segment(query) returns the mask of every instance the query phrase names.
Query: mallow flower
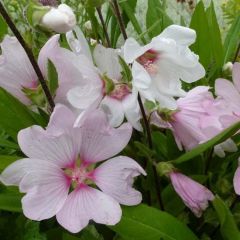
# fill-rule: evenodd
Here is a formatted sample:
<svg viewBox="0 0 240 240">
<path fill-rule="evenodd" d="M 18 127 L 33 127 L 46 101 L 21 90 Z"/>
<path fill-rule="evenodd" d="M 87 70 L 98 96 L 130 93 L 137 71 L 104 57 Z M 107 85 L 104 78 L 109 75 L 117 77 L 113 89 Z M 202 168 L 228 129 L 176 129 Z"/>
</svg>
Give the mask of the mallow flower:
<svg viewBox="0 0 240 240">
<path fill-rule="evenodd" d="M 132 188 L 133 178 L 141 174 L 146 174 L 139 164 L 129 157 L 121 156 L 113 157 L 121 151 L 127 144 L 131 137 L 132 129 L 129 123 L 125 123 L 118 128 L 113 128 L 109 126 L 105 114 L 99 110 L 89 112 L 77 120 L 71 111 L 63 105 L 56 105 L 48 126 L 46 130 L 38 126 L 34 126 L 21 130 L 18 135 L 18 142 L 21 149 L 27 157 L 13 163 L 4 170 L 1 175 L 1 181 L 6 185 L 18 185 L 21 192 L 26 193 L 22 200 L 22 206 L 24 215 L 30 219 L 38 221 L 51 218 L 56 215 L 57 220 L 61 226 L 74 233 L 78 232 L 88 225 L 89 221 L 91 220 L 101 224 L 114 225 L 120 221 L 122 212 L 120 204 L 131 206 L 141 203 L 142 198 L 141 193 Z"/>
<path fill-rule="evenodd" d="M 181 97 L 185 96 L 185 92 L 181 87 L 181 80 L 188 83 L 191 83 L 200 79 L 205 76 L 205 71 L 203 67 L 199 62 L 199 57 L 192 52 L 188 47 L 195 42 L 196 37 L 196 33 L 194 30 L 184 27 L 175 25 L 171 25 L 164 30 L 159 36 L 153 38 L 150 43 L 144 46 L 141 46 L 132 38 L 127 39 L 122 49 L 124 58 L 127 63 L 133 63 L 132 71 L 133 77 L 133 85 L 135 86 L 142 96 L 151 101 L 159 103 L 162 108 L 166 108 L 173 110 L 177 108 L 175 97 Z"/>
<path fill-rule="evenodd" d="M 227 108 L 225 108 L 225 113 L 220 119 L 225 128 L 240 120 L 240 108 L 239 104 L 240 100 L 240 63 L 237 62 L 233 64 L 232 69 L 232 78 L 233 82 L 230 81 L 225 79 L 217 79 L 215 82 L 215 92 L 219 99 L 224 100 L 226 104 Z"/>
<path fill-rule="evenodd" d="M 95 68 L 98 73 L 98 77 L 92 78 L 88 77 L 88 81 L 84 87 L 80 85 L 73 88 L 67 93 L 68 100 L 76 109 L 86 109 L 88 106 L 82 103 L 91 103 L 94 98 L 99 100 L 99 107 L 104 110 L 107 115 L 111 125 L 115 127 L 119 126 L 123 122 L 125 117 L 130 124 L 137 130 L 141 130 L 140 119 L 141 117 L 140 110 L 137 99 L 137 91 L 122 73 L 123 71 L 120 61 L 120 53 L 118 49 L 106 48 L 100 44 L 96 45 L 93 51 L 93 58 L 92 56 L 87 41 L 78 27 L 75 30 L 77 36 L 77 40 L 74 36 L 72 32 L 67 33 L 67 38 L 70 46 L 75 54 L 80 58 L 84 56 L 88 58 L 89 61 L 96 64 Z M 86 90 L 88 93 L 88 97 L 86 100 Z"/>
<path fill-rule="evenodd" d="M 181 173 L 176 171 L 173 171 L 169 173 L 169 176 L 174 189 L 183 201 L 186 206 L 193 212 L 196 217 L 201 217 L 201 216 L 203 212 L 208 206 L 208 201 L 210 201 L 214 200 L 214 196 L 212 192 L 204 186 L 193 180 L 185 175 Z"/>
<path fill-rule="evenodd" d="M 209 87 L 203 86 L 198 86 L 189 91 L 185 97 L 180 98 L 176 101 L 177 103 L 177 108 L 175 111 L 171 111 L 163 109 L 159 109 L 155 111 L 152 115 L 151 119 L 152 123 L 162 128 L 167 128 L 171 129 L 175 138 L 177 145 L 181 151 L 184 146 L 185 150 L 190 150 L 200 144 L 207 141 L 215 136 L 225 129 L 224 128 L 221 123 L 219 119 L 222 113 L 221 109 L 225 108 L 224 102 L 215 100 L 212 94 L 209 90 Z M 219 157 L 224 157 L 225 155 L 224 151 L 233 152 L 237 151 L 237 146 L 230 138 L 224 142 L 215 146 L 214 151 Z"/>
<path fill-rule="evenodd" d="M 66 105 L 70 105 L 67 99 L 67 91 L 77 85 L 85 86 L 86 82 L 88 81 L 87 76 L 92 79 L 98 79 L 98 75 L 96 71 L 94 72 L 91 62 L 88 65 L 88 59 L 83 56 L 80 60 L 72 51 L 60 47 L 59 40 L 60 35 L 54 35 L 45 44 L 40 51 L 38 58 L 38 64 L 47 82 L 48 80 L 48 60 L 50 60 L 54 65 L 57 71 L 58 77 L 58 87 L 53 97 L 56 103 L 62 103 Z M 6 36 L 1 44 L 2 54 L 0 57 L 0 86 L 6 90 L 25 104 L 28 105 L 32 104 L 35 99 L 31 98 L 35 95 L 43 94 L 39 85 L 37 76 L 23 48 L 15 37 Z M 93 98 L 91 103 L 95 102 L 98 104 L 100 100 Z M 41 98 L 44 102 L 44 97 Z"/>
<path fill-rule="evenodd" d="M 68 5 L 64 4 L 60 4 L 59 6 L 55 7 L 54 6 L 49 9 L 49 11 L 44 14 L 41 19 L 39 24 L 44 27 L 48 29 L 52 30 L 58 33 L 65 33 L 71 30 L 75 27 L 76 23 L 76 19 L 75 15 L 73 11 Z"/>
<path fill-rule="evenodd" d="M 240 195 L 240 157 L 238 160 L 238 166 L 236 170 L 234 175 L 233 182 L 234 190 L 237 195 Z"/>
</svg>

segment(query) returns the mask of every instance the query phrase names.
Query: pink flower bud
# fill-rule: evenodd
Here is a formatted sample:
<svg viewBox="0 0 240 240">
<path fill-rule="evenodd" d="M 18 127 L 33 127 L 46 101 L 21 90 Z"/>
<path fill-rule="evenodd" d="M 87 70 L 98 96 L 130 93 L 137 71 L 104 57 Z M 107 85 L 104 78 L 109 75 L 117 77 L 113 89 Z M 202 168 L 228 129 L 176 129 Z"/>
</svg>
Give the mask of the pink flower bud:
<svg viewBox="0 0 240 240">
<path fill-rule="evenodd" d="M 173 186 L 175 190 L 180 197 L 183 201 L 186 206 L 191 209 L 195 216 L 200 217 L 201 217 L 202 213 L 208 206 L 208 201 L 212 201 L 214 198 L 214 196 L 212 192 L 202 185 L 188 177 L 178 172 L 172 171 L 169 175 Z"/>
<path fill-rule="evenodd" d="M 52 7 L 49 12 L 48 12 L 42 17 L 41 21 L 41 25 L 56 32 L 60 33 L 64 33 L 69 31 L 73 29 L 76 24 L 76 19 L 75 15 L 73 11 L 68 5 L 64 4 L 60 4 L 57 8 Z"/>
</svg>

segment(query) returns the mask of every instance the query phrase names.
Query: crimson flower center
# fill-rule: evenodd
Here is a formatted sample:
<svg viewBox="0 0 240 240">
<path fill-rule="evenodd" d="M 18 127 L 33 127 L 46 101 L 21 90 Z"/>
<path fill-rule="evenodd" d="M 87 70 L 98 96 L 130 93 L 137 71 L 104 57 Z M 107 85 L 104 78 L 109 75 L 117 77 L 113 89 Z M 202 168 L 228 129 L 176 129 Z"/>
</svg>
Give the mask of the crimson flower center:
<svg viewBox="0 0 240 240">
<path fill-rule="evenodd" d="M 128 95 L 132 92 L 131 91 L 129 87 L 125 84 L 116 84 L 113 91 L 110 93 L 110 97 L 112 97 L 113 98 L 121 101 L 122 100 Z"/>
<path fill-rule="evenodd" d="M 151 74 L 153 74 L 157 73 L 157 67 L 156 62 L 159 58 L 159 53 L 156 51 L 151 49 L 149 50 L 139 57 L 138 57 L 137 61 Z"/>
</svg>

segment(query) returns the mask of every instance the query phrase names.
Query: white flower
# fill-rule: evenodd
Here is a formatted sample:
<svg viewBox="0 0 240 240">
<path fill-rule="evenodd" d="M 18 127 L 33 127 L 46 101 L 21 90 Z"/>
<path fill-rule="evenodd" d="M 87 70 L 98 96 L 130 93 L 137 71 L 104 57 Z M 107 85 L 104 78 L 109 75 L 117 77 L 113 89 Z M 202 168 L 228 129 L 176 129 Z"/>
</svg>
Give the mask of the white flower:
<svg viewBox="0 0 240 240">
<path fill-rule="evenodd" d="M 56 32 L 60 33 L 64 33 L 69 31 L 73 29 L 76 24 L 76 18 L 74 13 L 73 12 L 73 11 L 68 5 L 64 4 L 60 4 L 57 8 L 53 7 L 51 8 L 49 12 L 48 12 L 42 17 L 41 21 L 41 25 L 50 29 Z"/>
<path fill-rule="evenodd" d="M 144 46 L 140 46 L 133 38 L 128 38 L 123 48 L 123 52 L 124 58 L 127 63 L 133 63 L 133 67 L 132 71 L 133 77 L 133 84 L 138 90 L 142 96 L 151 101 L 155 101 L 159 102 L 162 108 L 176 109 L 177 106 L 174 97 L 183 97 L 185 93 L 181 86 L 181 80 L 190 83 L 198 80 L 205 75 L 205 71 L 202 65 L 198 61 L 198 56 L 193 53 L 188 47 L 196 40 L 196 34 L 194 30 L 188 28 L 175 25 L 172 25 L 167 28 L 158 36 L 152 39 L 150 43 Z"/>
<path fill-rule="evenodd" d="M 106 48 L 101 45 L 97 45 L 94 50 L 93 55 L 94 61 L 96 64 L 99 78 L 94 77 L 90 78 L 86 72 L 87 81 L 86 82 L 85 89 L 81 86 L 73 88 L 69 91 L 67 96 L 70 103 L 76 108 L 84 110 L 88 108 L 87 103 L 84 107 L 83 102 L 90 103 L 92 98 L 98 98 L 99 102 L 99 107 L 104 110 L 108 117 L 111 125 L 115 127 L 119 126 L 123 122 L 125 117 L 132 126 L 137 130 L 141 130 L 140 119 L 141 117 L 137 99 L 137 90 L 129 84 L 123 81 L 122 76 L 122 68 L 119 62 L 119 57 L 120 51 L 115 49 Z M 80 29 L 75 29 L 78 39 L 75 38 L 72 32 L 67 33 L 67 37 L 69 44 L 73 51 L 80 58 L 83 56 L 87 57 L 93 64 L 93 61 L 89 47 Z M 86 101 L 85 93 L 89 95 L 88 101 Z M 108 84 L 110 84 L 110 89 L 108 85 Z"/>
</svg>

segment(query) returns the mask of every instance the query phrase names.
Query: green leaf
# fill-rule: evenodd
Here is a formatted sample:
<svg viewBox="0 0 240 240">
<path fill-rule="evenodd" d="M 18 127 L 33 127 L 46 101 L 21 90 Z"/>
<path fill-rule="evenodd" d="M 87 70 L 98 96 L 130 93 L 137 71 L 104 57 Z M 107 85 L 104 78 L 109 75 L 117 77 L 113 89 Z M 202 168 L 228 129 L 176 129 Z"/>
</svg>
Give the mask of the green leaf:
<svg viewBox="0 0 240 240">
<path fill-rule="evenodd" d="M 0 210 L 4 210 L 14 212 L 22 212 L 22 208 L 21 203 L 22 194 L 16 192 L 6 191 L 8 190 L 1 192 L 0 193 Z"/>
<path fill-rule="evenodd" d="M 136 17 L 135 18 L 134 10 L 131 6 L 129 2 L 125 1 L 121 3 L 120 4 L 123 10 L 124 11 L 131 22 L 136 32 L 140 35 L 142 34 L 142 30 L 140 25 Z M 146 44 L 146 41 L 144 37 L 142 35 L 141 39 L 144 44 Z"/>
<path fill-rule="evenodd" d="M 118 233 L 124 240 L 158 240 L 162 239 L 167 240 L 196 240 L 198 239 L 194 234 L 188 227 L 171 215 L 166 212 L 161 211 L 151 207 L 142 204 L 135 207 L 123 207 L 123 215 L 121 220 L 119 224 L 110 228 L 114 231 Z"/>
<path fill-rule="evenodd" d="M 198 54 L 200 58 L 200 61 L 206 69 L 208 68 L 211 61 L 212 56 L 211 47 L 210 34 L 209 30 L 208 21 L 205 11 L 203 2 L 201 0 L 197 5 L 194 12 L 191 20 L 190 27 L 196 31 L 197 37 L 196 42 L 191 46 L 191 50 Z"/>
<path fill-rule="evenodd" d="M 129 83 L 132 81 L 132 73 L 129 67 L 129 66 L 120 55 L 119 58 L 119 62 L 122 68 L 122 72 L 123 80 L 124 82 Z"/>
<path fill-rule="evenodd" d="M 237 16 L 232 25 L 226 37 L 224 44 L 225 53 L 224 58 L 224 63 L 228 62 L 229 61 L 233 61 L 233 59 L 237 50 L 238 46 L 240 43 L 240 15 L 238 16 Z"/>
<path fill-rule="evenodd" d="M 19 146 L 15 143 L 11 141 L 4 139 L 0 139 L 0 147 L 8 148 L 12 149 L 19 150 Z"/>
<path fill-rule="evenodd" d="M 40 233 L 40 222 L 37 222 L 31 221 L 30 220 L 26 222 L 25 226 L 25 230 L 23 240 L 47 240 L 47 237 L 44 235 L 46 234 Z"/>
<path fill-rule="evenodd" d="M 161 4 L 159 0 L 148 0 L 148 8 L 146 16 L 146 25 L 148 30 L 148 34 L 150 38 L 152 38 L 160 34 L 164 28 L 165 29 L 168 26 L 174 23 L 166 13 L 163 4 Z"/>
<path fill-rule="evenodd" d="M 0 14 L 0 40 L 1 42 L 4 37 L 6 33 L 7 35 L 8 31 L 8 27 L 6 23 Z"/>
<path fill-rule="evenodd" d="M 21 157 L 19 156 L 12 156 L 4 155 L 0 155 L 0 171 L 4 170 L 7 166 L 19 159 L 21 159 Z"/>
<path fill-rule="evenodd" d="M 48 74 L 49 88 L 52 95 L 54 96 L 58 87 L 58 74 L 56 69 L 53 63 L 48 59 Z"/>
<path fill-rule="evenodd" d="M 17 133 L 22 129 L 30 126 L 35 124 L 37 120 L 36 115 L 38 115 L 30 111 L 27 107 L 12 96 L 7 92 L 4 89 L 0 88 L 0 127 L 13 138 L 16 139 Z"/>
<path fill-rule="evenodd" d="M 240 233 L 238 229 L 237 225 L 232 214 L 229 209 L 220 197 L 217 196 L 212 203 L 213 203 L 214 208 L 217 213 L 220 223 L 220 231 L 222 236 L 224 240 L 240 240 Z"/>
<path fill-rule="evenodd" d="M 235 124 L 226 129 L 217 135 L 213 138 L 206 142 L 202 144 L 200 144 L 196 147 L 190 151 L 182 155 L 178 158 L 170 162 L 177 164 L 188 161 L 199 155 L 207 150 L 212 147 L 226 140 L 230 137 L 234 135 L 240 128 L 240 122 L 239 122 Z"/>
<path fill-rule="evenodd" d="M 220 30 L 219 28 L 219 24 L 218 24 L 213 1 L 212 1 L 209 7 L 206 11 L 206 15 L 208 20 L 209 30 L 209 31 L 211 42 L 212 47 L 211 47 L 215 64 L 217 68 L 221 69 L 223 65 L 223 58 L 224 54 L 223 51 L 223 47 Z"/>
</svg>

